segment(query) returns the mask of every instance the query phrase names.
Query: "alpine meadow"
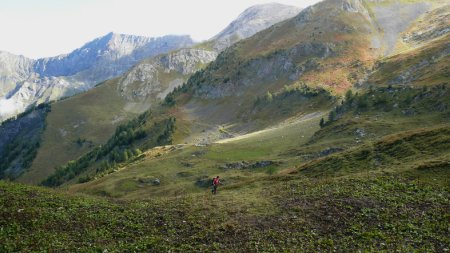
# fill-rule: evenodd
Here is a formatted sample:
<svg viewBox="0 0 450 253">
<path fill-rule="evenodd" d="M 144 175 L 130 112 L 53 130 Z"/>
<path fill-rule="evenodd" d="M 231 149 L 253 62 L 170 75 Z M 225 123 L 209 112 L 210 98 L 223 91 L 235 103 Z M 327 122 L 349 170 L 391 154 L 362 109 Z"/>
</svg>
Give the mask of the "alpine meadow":
<svg viewBox="0 0 450 253">
<path fill-rule="evenodd" d="M 449 252 L 450 245 L 450 2 L 446 0 L 324 0 L 303 8 L 277 3 L 264 3 L 250 6 L 226 27 L 208 40 L 197 41 L 186 35 L 170 35 L 155 37 L 110 33 L 93 40 L 67 54 L 37 60 L 0 50 L 0 252 Z"/>
</svg>

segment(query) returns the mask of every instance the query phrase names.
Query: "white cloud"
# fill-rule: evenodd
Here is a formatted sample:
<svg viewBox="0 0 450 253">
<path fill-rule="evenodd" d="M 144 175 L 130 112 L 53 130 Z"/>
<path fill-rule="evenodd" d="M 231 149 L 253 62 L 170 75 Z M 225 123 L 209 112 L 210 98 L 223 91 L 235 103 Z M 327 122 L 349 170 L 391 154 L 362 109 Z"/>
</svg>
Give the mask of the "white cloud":
<svg viewBox="0 0 450 253">
<path fill-rule="evenodd" d="M 273 2 L 273 0 L 188 0 L 50 0 L 0 0 L 0 30 L 2 34 L 0 41 L 0 49 L 34 58 L 52 56 L 69 52 L 89 41 L 110 32 L 149 36 L 162 36 L 168 34 L 189 34 L 196 40 L 205 40 L 219 32 L 244 10 L 253 5 L 263 3 Z M 320 0 L 280 0 L 279 3 L 305 7 Z"/>
</svg>

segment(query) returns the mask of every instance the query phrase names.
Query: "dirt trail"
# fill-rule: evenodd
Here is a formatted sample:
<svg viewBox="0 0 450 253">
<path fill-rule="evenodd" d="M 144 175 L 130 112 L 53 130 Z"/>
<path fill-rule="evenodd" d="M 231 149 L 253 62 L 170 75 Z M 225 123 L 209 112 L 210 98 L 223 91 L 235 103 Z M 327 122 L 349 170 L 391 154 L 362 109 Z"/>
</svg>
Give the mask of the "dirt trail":
<svg viewBox="0 0 450 253">
<path fill-rule="evenodd" d="M 249 138 L 279 130 L 280 129 L 288 125 L 291 125 L 306 121 L 317 118 L 322 117 L 326 113 L 324 112 L 315 112 L 309 114 L 303 115 L 299 117 L 290 118 L 276 126 L 272 127 L 262 130 L 238 136 L 232 138 L 224 139 L 214 142 L 215 143 L 227 143 Z"/>
</svg>

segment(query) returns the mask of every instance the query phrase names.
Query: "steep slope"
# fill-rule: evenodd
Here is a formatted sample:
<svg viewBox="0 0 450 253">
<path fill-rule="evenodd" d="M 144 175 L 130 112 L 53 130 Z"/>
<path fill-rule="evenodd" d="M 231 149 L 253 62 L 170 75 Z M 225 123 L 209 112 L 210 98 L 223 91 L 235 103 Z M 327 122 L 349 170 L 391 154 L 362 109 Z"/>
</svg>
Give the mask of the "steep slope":
<svg viewBox="0 0 450 253">
<path fill-rule="evenodd" d="M 120 124 L 151 108 L 158 111 L 157 107 L 172 90 L 182 85 L 190 75 L 204 67 L 216 58 L 217 54 L 214 50 L 208 49 L 200 45 L 190 49 L 180 49 L 145 60 L 137 64 L 122 76 L 105 82 L 87 92 L 53 104 L 53 109 L 48 118 L 49 127 L 44 133 L 42 145 L 29 172 L 24 174 L 19 180 L 26 182 L 39 183 L 53 172 L 56 166 L 61 166 L 87 152 L 97 145 L 104 144 L 113 133 L 115 128 Z M 265 12 L 259 14 L 254 18 L 262 19 L 262 14 L 267 15 L 266 19 L 271 25 L 278 20 L 268 16 L 271 13 Z M 243 23 L 238 27 L 245 30 L 245 26 L 252 24 L 250 16 L 245 19 L 251 24 Z M 56 150 L 65 150 L 64 154 L 59 154 L 58 157 L 53 157 Z M 82 146 L 77 143 L 79 139 L 87 141 Z M 256 32 L 259 28 L 251 26 L 252 32 Z M 296 9 L 293 7 L 283 7 L 279 8 Z M 255 9 L 263 8 L 262 5 Z"/>
<path fill-rule="evenodd" d="M 173 96 L 182 115 L 190 122 L 202 122 L 191 127 L 191 133 L 198 134 L 219 125 L 231 126 L 231 131 L 240 132 L 247 132 L 263 127 L 267 127 L 270 122 L 255 127 L 255 120 L 250 117 L 254 111 L 255 104 L 267 95 L 281 94 L 288 90 L 306 86 L 314 89 L 325 90 L 339 97 L 355 85 L 360 87 L 373 81 L 368 80 L 382 64 L 377 63 L 398 44 L 389 42 L 394 37 L 401 41 L 402 34 L 420 26 L 420 20 L 436 12 L 443 14 L 438 9 L 449 5 L 442 1 L 378 1 L 341 0 L 337 1 L 323 1 L 302 11 L 295 17 L 279 23 L 240 42 L 221 53 L 216 60 L 204 70 L 192 76 L 185 86 Z M 439 55 L 433 56 L 439 63 L 441 76 L 445 76 L 446 50 Z M 391 10 L 402 7 L 402 15 Z M 441 35 L 446 31 L 441 29 L 442 25 L 437 25 Z M 430 41 L 422 43 L 422 46 L 432 46 Z M 446 47 L 444 38 L 440 44 L 442 49 Z M 275 108 L 271 115 L 278 116 L 278 112 Z M 387 25 L 389 19 L 393 20 L 393 26 Z M 392 72 L 383 70 L 381 73 L 388 74 Z M 417 57 L 419 63 L 424 55 Z M 413 54 L 419 53 L 418 48 Z"/>
<path fill-rule="evenodd" d="M 118 88 L 120 96 L 124 97 L 125 100 L 134 104 L 127 106 L 132 111 L 133 105 L 137 106 L 142 111 L 149 108 L 152 104 L 155 105 L 166 97 L 166 95 L 184 83 L 189 76 L 205 66 L 217 57 L 217 53 L 211 51 L 199 49 L 181 49 L 170 53 L 162 55 L 142 61 L 119 79 L 119 84 Z"/>
<path fill-rule="evenodd" d="M 0 126 L 0 132 L 2 133 L 0 136 L 0 177 L 14 179 L 23 173 L 24 169 L 28 168 L 33 160 L 40 145 L 41 135 L 46 125 L 45 118 L 50 110 L 50 106 L 43 104 L 23 114 L 17 120 L 5 121 Z"/>
<path fill-rule="evenodd" d="M 211 39 L 210 41 L 213 45 L 214 50 L 221 51 L 242 39 L 250 37 L 258 32 L 263 30 L 277 23 L 290 18 L 298 14 L 301 9 L 293 6 L 289 6 L 276 3 L 271 3 L 267 4 L 262 4 L 253 6 L 247 9 L 242 13 L 222 31 Z"/>
<path fill-rule="evenodd" d="M 439 6 L 429 11 L 424 15 L 413 23 L 402 35 L 402 39 L 400 43 L 408 45 L 408 48 L 415 47 L 419 46 L 430 41 L 440 37 L 450 32 L 450 20 L 450 5 L 440 1 L 433 2 L 440 5 Z M 403 48 L 400 46 L 401 50 Z"/>
<path fill-rule="evenodd" d="M 247 87 L 265 82 L 272 82 L 284 78 L 289 83 L 303 82 L 312 86 L 322 86 L 339 94 L 364 77 L 369 68 L 371 68 L 375 60 L 385 52 L 384 33 L 389 33 L 388 29 L 379 24 L 382 19 L 396 18 L 396 12 L 389 12 L 390 8 L 398 7 L 402 4 L 404 11 L 412 17 L 400 25 L 394 25 L 399 32 L 406 30 L 412 22 L 428 9 L 427 4 L 417 7 L 415 3 L 406 3 L 394 1 L 374 2 L 338 0 L 340 1 L 325 1 L 304 10 L 294 18 L 278 24 L 240 43 L 223 53 L 213 66 L 201 77 L 209 82 L 197 90 L 196 94 L 205 97 L 221 97 L 233 94 L 240 87 Z M 372 14 L 376 10 L 380 15 Z M 415 11 L 420 8 L 420 12 Z"/>
<path fill-rule="evenodd" d="M 176 49 L 192 45 L 193 41 L 187 36 L 169 36 L 154 38 L 110 33 L 102 37 L 94 40 L 75 50 L 69 54 L 48 58 L 33 60 L 20 56 L 16 56 L 6 53 L 1 53 L 0 62 L 1 67 L 0 80 L 1 93 L 0 102 L 0 121 L 24 111 L 28 106 L 38 103 L 51 101 L 90 89 L 96 84 L 107 79 L 121 75 L 140 60 Z"/>
<path fill-rule="evenodd" d="M 382 59 L 370 75 L 366 83 L 369 85 L 396 85 L 419 86 L 429 86 L 437 84 L 450 84 L 450 56 L 450 46 L 448 42 L 450 38 L 450 33 L 447 33 L 442 36 L 424 45 L 414 49 L 410 49 L 389 57 Z"/>
<path fill-rule="evenodd" d="M 391 85 L 428 86 L 436 84 L 449 84 L 450 62 L 449 63 L 450 46 L 448 42 L 450 35 L 450 21 L 448 21 L 450 16 L 450 5 L 439 6 L 429 11 L 424 15 L 413 23 L 409 28 L 402 33 L 402 39 L 398 41 L 396 50 L 393 55 L 381 59 L 368 79 L 367 84 L 386 85 Z"/>
<path fill-rule="evenodd" d="M 200 122 L 191 126 L 190 132 L 199 139 L 204 138 L 202 133 L 221 125 L 229 126 L 232 132 L 247 132 L 263 128 L 294 115 L 320 110 L 330 107 L 334 100 L 321 97 L 299 96 L 307 103 L 300 106 L 292 106 L 289 112 L 289 102 L 282 109 L 270 104 L 274 97 L 283 98 L 292 91 L 300 95 L 303 91 L 321 94 L 327 91 L 333 94 L 341 94 L 355 83 L 363 80 L 375 61 L 382 53 L 381 48 L 373 48 L 372 41 L 381 39 L 378 28 L 363 3 L 359 1 L 341 1 L 325 1 L 304 10 L 295 17 L 272 26 L 232 46 L 220 54 L 217 59 L 205 69 L 192 76 L 184 87 L 174 95 L 180 115 L 190 122 Z M 265 108 L 266 112 L 257 116 L 257 110 Z M 287 113 L 280 114 L 283 109 Z"/>
<path fill-rule="evenodd" d="M 57 102 L 52 105 L 52 112 L 48 114 L 47 121 L 49 126 L 43 133 L 41 146 L 30 169 L 17 180 L 30 183 L 38 183 L 54 172 L 56 166 L 61 166 L 87 152 L 97 145 L 104 144 L 113 133 L 116 127 L 120 124 L 127 121 L 150 108 L 154 108 L 159 105 L 166 94 L 187 80 L 191 74 L 215 58 L 216 53 L 198 49 L 182 49 L 145 60 L 135 66 L 121 77 L 109 80 L 86 92 Z M 82 143 L 76 142 L 83 139 Z M 59 150 L 66 150 L 60 153 Z"/>
</svg>

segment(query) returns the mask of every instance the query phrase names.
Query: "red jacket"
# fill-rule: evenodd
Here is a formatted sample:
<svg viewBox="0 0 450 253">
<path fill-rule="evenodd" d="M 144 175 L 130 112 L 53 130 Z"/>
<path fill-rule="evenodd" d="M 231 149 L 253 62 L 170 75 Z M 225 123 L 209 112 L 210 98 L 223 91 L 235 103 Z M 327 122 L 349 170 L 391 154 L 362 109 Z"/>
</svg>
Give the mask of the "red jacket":
<svg viewBox="0 0 450 253">
<path fill-rule="evenodd" d="M 214 178 L 213 181 L 213 185 L 217 185 L 216 186 L 220 184 L 220 179 L 218 178 Z"/>
</svg>

